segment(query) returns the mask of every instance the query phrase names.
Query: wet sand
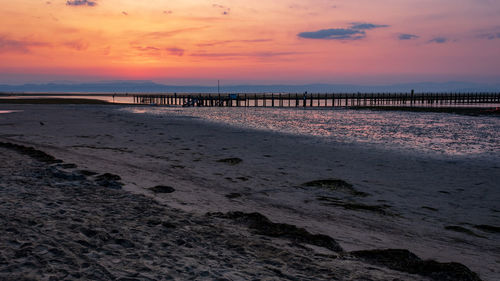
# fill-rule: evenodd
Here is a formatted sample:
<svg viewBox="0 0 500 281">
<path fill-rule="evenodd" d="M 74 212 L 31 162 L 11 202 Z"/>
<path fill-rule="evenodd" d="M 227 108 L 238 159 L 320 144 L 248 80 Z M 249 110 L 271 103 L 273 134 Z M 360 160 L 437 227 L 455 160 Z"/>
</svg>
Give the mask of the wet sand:
<svg viewBox="0 0 500 281">
<path fill-rule="evenodd" d="M 466 115 L 473 116 L 500 116 L 500 109 L 497 107 L 488 106 L 490 107 L 475 107 L 471 106 L 467 107 L 438 107 L 440 106 L 432 107 L 420 107 L 398 106 L 375 106 L 371 107 L 350 107 L 353 109 L 363 110 L 388 111 L 397 111 L 420 112 L 430 112 L 445 113 Z"/>
<path fill-rule="evenodd" d="M 0 98 L 0 104 L 110 104 L 107 102 L 102 100 L 82 98 L 28 98 L 8 99 L 4 99 Z"/>
<path fill-rule="evenodd" d="M 292 253 L 279 261 L 286 267 L 277 267 L 285 276 L 313 276 L 317 279 L 332 278 L 324 270 L 343 271 L 336 277 L 345 280 L 360 278 L 355 271 L 374 280 L 393 279 L 384 273 L 405 280 L 423 280 L 422 275 L 404 273 L 387 269 L 387 264 L 374 266 L 348 252 L 376 249 L 408 249 L 424 259 L 435 259 L 441 262 L 459 262 L 478 273 L 483 280 L 495 280 L 499 275 L 499 237 L 494 228 L 498 219 L 496 181 L 500 171 L 497 163 L 472 159 L 438 159 L 404 155 L 382 150 L 367 150 L 354 144 L 325 145 L 313 139 L 231 128 L 180 117 L 166 119 L 160 116 L 136 115 L 119 111 L 120 106 L 2 105 L 0 109 L 24 110 L 0 116 L 1 141 L 33 147 L 79 167 L 67 171 L 88 170 L 119 175 L 123 188 L 111 191 L 122 194 L 105 206 L 110 210 L 93 213 L 94 218 L 122 212 L 110 227 L 118 221 L 132 224 L 132 230 L 148 224 L 143 220 L 127 222 L 127 200 L 146 200 L 148 205 L 177 214 L 179 219 L 194 218 L 192 224 L 202 228 L 223 227 L 214 231 L 222 235 L 239 234 L 231 237 L 243 245 L 267 245 Z M 288 234 L 270 239 L 239 220 L 223 214 L 237 211 L 247 213 L 258 212 L 273 221 L 303 228 L 310 233 L 325 235 L 335 240 L 343 250 L 337 251 L 294 238 L 291 246 Z M 294 269 L 289 264 L 291 257 L 299 257 L 305 248 L 326 259 L 317 262 L 339 263 L 311 269 Z M 263 261 L 255 270 L 278 279 L 286 279 L 273 270 L 264 270 L 272 261 Z M 95 178 L 77 181 L 73 188 L 87 187 L 87 181 L 99 186 Z M 170 193 L 155 193 L 151 188 L 159 185 L 171 187 Z M 109 188 L 103 194 L 88 195 L 96 200 L 115 196 L 107 195 Z M 204 246 L 218 239 L 210 236 L 199 240 Z M 26 188 L 22 181 L 9 192 L 14 196 L 19 188 Z M 72 193 L 83 192 L 74 190 L 63 195 L 74 205 Z M 30 173 L 21 171 L 20 175 L 29 183 Z M 142 236 L 150 242 L 149 229 L 143 230 Z M 234 273 L 243 271 L 242 266 L 235 262 Z M 224 268 L 218 263 L 210 267 L 218 272 Z M 62 241 L 77 239 L 62 233 Z M 191 258 L 191 262 L 198 264 L 204 258 Z M 90 210 L 82 205 L 76 205 L 75 209 Z M 45 196 L 36 201 L 44 202 L 50 199 Z M 238 257 L 240 253 L 231 252 L 230 257 Z M 174 248 L 183 257 L 182 248 Z M 352 270 L 350 262 L 360 266 Z M 209 212 L 223 215 L 207 216 Z M 223 275 L 209 275 L 208 279 Z M 201 271 L 192 271 L 200 277 Z M 24 222 L 26 228 L 34 227 Z M 47 216 L 47 222 L 55 220 Z M 225 276 L 229 280 L 239 279 Z M 12 155 L 3 158 L 14 159 Z"/>
</svg>

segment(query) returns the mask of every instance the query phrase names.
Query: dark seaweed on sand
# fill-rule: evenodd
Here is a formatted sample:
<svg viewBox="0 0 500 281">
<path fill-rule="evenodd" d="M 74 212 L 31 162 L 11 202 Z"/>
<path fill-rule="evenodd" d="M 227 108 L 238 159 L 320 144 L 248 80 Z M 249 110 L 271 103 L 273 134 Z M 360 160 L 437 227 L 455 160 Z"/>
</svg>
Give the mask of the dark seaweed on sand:
<svg viewBox="0 0 500 281">
<path fill-rule="evenodd" d="M 98 184 L 105 187 L 117 189 L 121 189 L 123 185 L 119 180 L 121 180 L 120 176 L 109 173 L 105 173 L 96 177 L 95 181 Z"/>
<path fill-rule="evenodd" d="M 246 225 L 257 234 L 273 237 L 278 237 L 288 239 L 295 242 L 308 244 L 323 247 L 338 252 L 342 252 L 343 250 L 337 242 L 332 238 L 326 235 L 318 234 L 312 234 L 303 228 L 288 224 L 282 223 L 274 223 L 262 214 L 258 213 L 228 212 L 230 213 L 224 214 L 220 213 L 210 214 L 219 217 L 227 218 Z"/>
<path fill-rule="evenodd" d="M 451 263 L 442 263 L 431 260 L 423 260 L 409 251 L 404 249 L 387 249 L 385 250 L 371 250 L 350 252 L 350 254 L 372 264 L 384 266 L 394 270 L 425 276 L 437 281 L 479 281 L 481 280 L 478 275 L 465 266 L 459 263 L 449 262 Z"/>
<path fill-rule="evenodd" d="M 2 147 L 14 150 L 20 153 L 31 157 L 32 158 L 41 162 L 49 164 L 62 163 L 62 161 L 57 159 L 54 157 L 42 151 L 38 150 L 34 148 L 16 144 L 5 142 L 0 142 L 0 147 Z"/>
</svg>

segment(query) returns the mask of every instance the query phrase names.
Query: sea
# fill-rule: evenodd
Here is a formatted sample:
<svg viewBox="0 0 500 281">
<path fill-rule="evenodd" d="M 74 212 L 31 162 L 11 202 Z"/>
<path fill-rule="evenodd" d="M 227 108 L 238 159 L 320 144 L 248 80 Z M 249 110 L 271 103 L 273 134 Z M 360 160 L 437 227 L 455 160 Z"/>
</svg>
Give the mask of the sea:
<svg viewBox="0 0 500 281">
<path fill-rule="evenodd" d="M 122 110 L 138 114 L 148 114 L 192 118 L 196 118 L 206 122 L 212 122 L 241 128 L 270 131 L 279 133 L 314 137 L 321 141 L 347 144 L 352 143 L 361 143 L 365 145 L 372 145 L 386 149 L 445 157 L 449 156 L 500 159 L 500 118 L 496 116 L 471 116 L 446 113 L 395 111 L 386 111 L 363 109 L 329 108 L 325 109 L 281 108 L 241 108 L 215 107 L 207 108 L 199 107 L 191 108 L 169 107 L 127 107 Z"/>
</svg>

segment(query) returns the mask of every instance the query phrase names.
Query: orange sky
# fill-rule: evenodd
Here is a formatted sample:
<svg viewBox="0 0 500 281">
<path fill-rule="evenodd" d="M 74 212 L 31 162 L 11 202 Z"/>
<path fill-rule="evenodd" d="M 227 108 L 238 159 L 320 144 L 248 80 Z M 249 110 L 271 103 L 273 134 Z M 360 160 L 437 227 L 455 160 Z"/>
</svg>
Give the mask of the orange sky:
<svg viewBox="0 0 500 281">
<path fill-rule="evenodd" d="M 219 79 L 232 83 L 344 83 L 375 84 L 404 82 L 457 80 L 481 82 L 499 82 L 500 75 L 500 0 L 321 0 L 233 1 L 99 0 L 55 0 L 45 1 L 23 0 L 9 1 L 1 0 L 0 17 L 0 83 L 42 82 L 63 80 L 84 81 L 127 79 L 141 79 L 174 84 L 200 84 Z"/>
</svg>

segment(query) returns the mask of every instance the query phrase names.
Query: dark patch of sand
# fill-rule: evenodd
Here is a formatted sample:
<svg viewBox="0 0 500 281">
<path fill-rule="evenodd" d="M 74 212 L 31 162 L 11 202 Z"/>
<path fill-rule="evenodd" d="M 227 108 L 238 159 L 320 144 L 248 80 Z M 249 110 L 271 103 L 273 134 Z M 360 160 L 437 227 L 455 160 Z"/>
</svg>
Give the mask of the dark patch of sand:
<svg viewBox="0 0 500 281">
<path fill-rule="evenodd" d="M 88 176 L 93 176 L 99 174 L 97 173 L 92 171 L 84 170 L 79 170 L 78 172 L 83 175 Z"/>
<path fill-rule="evenodd" d="M 495 233 L 500 233 L 500 227 L 488 225 L 484 225 L 484 224 L 482 225 L 474 225 L 475 228 L 486 232 Z"/>
<path fill-rule="evenodd" d="M 173 187 L 169 186 L 162 185 L 158 185 L 148 189 L 152 191 L 155 193 L 171 193 L 175 192 L 175 189 Z"/>
<path fill-rule="evenodd" d="M 355 202 L 345 202 L 338 198 L 326 196 L 318 196 L 317 199 L 323 202 L 323 205 L 329 205 L 334 206 L 341 207 L 345 209 L 359 211 L 368 211 L 376 213 L 382 215 L 395 215 L 387 210 L 391 207 L 387 204 L 379 205 L 369 205 L 361 203 Z"/>
<path fill-rule="evenodd" d="M 238 193 L 230 193 L 226 195 L 225 196 L 225 197 L 231 199 L 238 198 L 242 196 L 242 194 Z"/>
<path fill-rule="evenodd" d="M 452 225 L 453 226 L 445 226 L 445 229 L 448 230 L 456 232 L 462 233 L 473 236 L 482 238 L 486 238 L 483 236 L 479 235 L 468 229 L 464 227 Z"/>
<path fill-rule="evenodd" d="M 364 197 L 369 195 L 367 193 L 356 190 L 353 186 L 353 185 L 343 180 L 339 179 L 326 179 L 324 180 L 318 180 L 307 182 L 302 184 L 302 186 L 311 187 L 319 187 L 329 189 L 335 191 L 346 193 L 351 195 Z"/>
<path fill-rule="evenodd" d="M 225 158 L 227 159 L 223 159 L 217 160 L 217 162 L 230 164 L 231 165 L 236 165 L 242 162 L 243 160 L 239 158 Z"/>
</svg>

